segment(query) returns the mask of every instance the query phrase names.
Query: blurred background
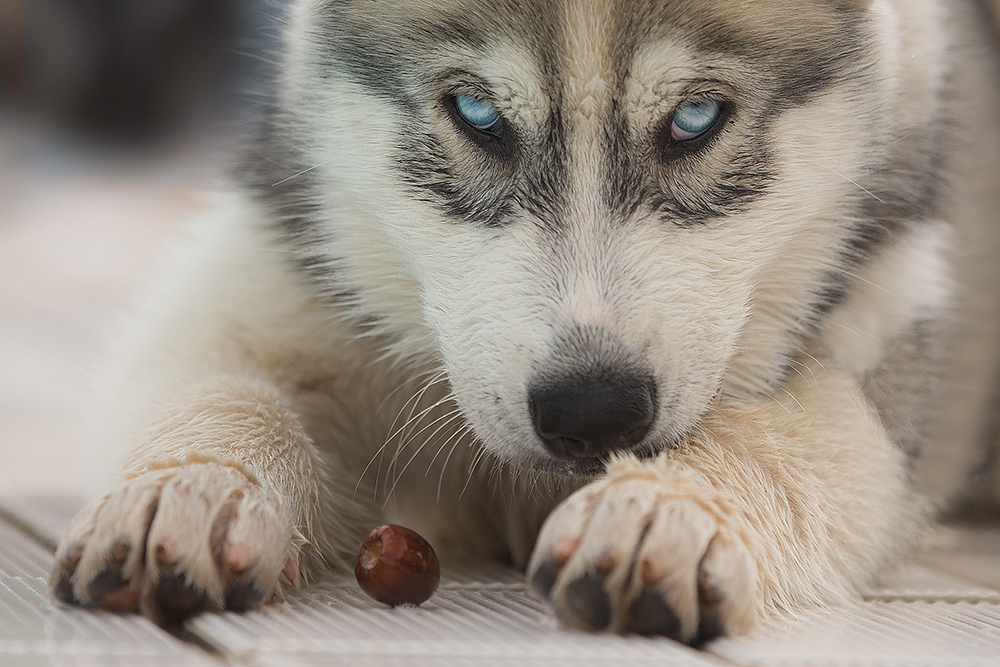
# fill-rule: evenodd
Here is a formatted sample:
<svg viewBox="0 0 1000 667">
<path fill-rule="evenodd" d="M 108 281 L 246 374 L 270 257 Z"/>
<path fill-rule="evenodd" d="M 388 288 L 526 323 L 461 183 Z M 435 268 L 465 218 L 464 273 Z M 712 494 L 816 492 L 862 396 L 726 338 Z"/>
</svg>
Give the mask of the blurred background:
<svg viewBox="0 0 1000 667">
<path fill-rule="evenodd" d="M 0 0 L 0 495 L 49 494 L 89 494 L 104 483 L 95 479 L 108 463 L 84 440 L 92 373 L 122 319 L 170 247 L 183 237 L 184 223 L 204 207 L 208 194 L 238 158 L 239 137 L 250 130 L 273 59 L 284 0 Z"/>
</svg>

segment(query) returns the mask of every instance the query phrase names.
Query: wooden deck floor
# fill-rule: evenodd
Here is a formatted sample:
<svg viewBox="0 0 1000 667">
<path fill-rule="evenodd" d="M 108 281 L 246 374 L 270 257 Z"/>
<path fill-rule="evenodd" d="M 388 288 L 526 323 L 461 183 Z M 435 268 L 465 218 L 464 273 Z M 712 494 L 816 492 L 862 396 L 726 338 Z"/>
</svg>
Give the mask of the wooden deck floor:
<svg viewBox="0 0 1000 667">
<path fill-rule="evenodd" d="M 945 527 L 934 533 L 934 543 L 887 581 L 851 606 L 809 612 L 794 620 L 765 627 L 746 637 L 718 640 L 698 651 L 668 640 L 584 634 L 559 629 L 542 604 L 531 595 L 519 573 L 502 569 L 445 571 L 439 592 L 420 608 L 389 609 L 366 598 L 351 577 L 323 581 L 281 603 L 247 614 L 203 614 L 169 633 L 138 617 L 66 607 L 51 600 L 45 587 L 55 541 L 79 502 L 71 498 L 19 496 L 0 500 L 0 665 L 251 665 L 259 667 L 341 665 L 574 665 L 647 664 L 705 666 L 736 665 L 855 665 L 925 667 L 1000 666 L 1000 530 Z"/>
</svg>

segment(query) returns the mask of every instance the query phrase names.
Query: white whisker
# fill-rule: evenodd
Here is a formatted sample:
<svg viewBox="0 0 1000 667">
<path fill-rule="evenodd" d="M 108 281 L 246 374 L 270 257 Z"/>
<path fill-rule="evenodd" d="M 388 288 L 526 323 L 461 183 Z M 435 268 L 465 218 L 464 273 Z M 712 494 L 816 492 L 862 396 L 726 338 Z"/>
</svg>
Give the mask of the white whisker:
<svg viewBox="0 0 1000 667">
<path fill-rule="evenodd" d="M 400 428 L 392 432 L 386 439 L 387 444 L 396 438 L 398 445 L 386 469 L 386 478 L 383 491 L 388 492 L 390 476 L 392 478 L 392 484 L 394 488 L 399 478 L 395 471 L 398 460 L 403 450 L 408 445 L 407 434 L 407 429 L 411 427 L 415 420 L 419 421 L 425 414 L 442 403 L 445 399 L 438 401 L 414 416 L 414 412 L 425 394 L 436 383 L 433 378 L 428 382 L 406 402 L 397 414 L 390 429 L 398 422 L 399 418 L 409 404 L 410 408 L 406 418 Z"/>
<path fill-rule="evenodd" d="M 845 175 L 815 160 L 807 160 L 809 161 L 841 178 L 855 186 L 859 189 L 872 197 L 882 204 L 886 204 L 886 202 L 875 194 L 861 185 L 859 183 Z"/>
<path fill-rule="evenodd" d="M 445 473 L 449 462 L 456 449 L 462 442 L 464 436 L 470 433 L 469 427 L 463 423 L 461 428 L 456 433 L 454 438 L 455 442 L 452 445 L 442 465 L 437 487 L 437 499 L 440 501 Z M 446 442 L 441 449 L 448 445 Z"/>
<path fill-rule="evenodd" d="M 275 187 L 287 182 L 332 162 L 334 159 L 330 159 L 302 170 L 272 184 L 271 187 Z"/>
<path fill-rule="evenodd" d="M 372 456 L 360 475 L 354 490 L 355 498 L 365 477 L 376 461 L 379 461 L 376 478 L 372 487 L 373 493 L 373 499 L 377 496 L 379 483 L 381 476 L 382 463 L 386 449 L 392 440 L 391 436 L 386 438 L 384 442 Z M 412 396 L 406 400 L 388 429 L 392 431 L 406 407 L 415 401 L 419 403 L 419 398 L 427 388 L 437 382 L 446 375 L 444 371 L 438 371 Z M 383 399 L 379 406 L 379 410 L 383 409 L 392 396 L 408 385 L 404 383 L 398 386 Z M 399 455 L 397 451 L 393 458 Z"/>
<path fill-rule="evenodd" d="M 785 394 L 790 398 L 791 398 L 794 403 L 797 404 L 800 409 L 804 412 L 806 412 L 804 407 L 793 394 L 783 387 L 780 387 L 781 391 Z M 790 413 L 791 411 L 786 408 L 786 411 Z M 779 405 L 782 404 L 778 401 Z"/>
<path fill-rule="evenodd" d="M 449 443 L 456 433 L 463 433 L 466 427 L 458 429 L 446 438 L 443 445 L 439 447 L 437 451 L 431 459 L 424 474 L 425 478 L 429 475 L 432 468 L 444 447 Z M 444 428 L 455 425 L 461 421 L 463 416 L 460 410 L 455 409 L 450 415 L 449 419 L 435 430 L 431 437 L 433 437 Z"/>
<path fill-rule="evenodd" d="M 394 480 L 393 485 L 387 496 L 391 496 L 403 475 L 412 463 L 426 446 L 434 442 L 433 437 L 449 424 L 454 423 L 461 414 L 456 410 L 433 421 L 422 429 L 417 435 L 439 421 L 444 420 L 432 434 L 421 443 L 399 471 Z"/>
<path fill-rule="evenodd" d="M 476 469 L 480 462 L 486 458 L 486 451 L 485 447 L 480 447 L 474 456 L 471 464 L 469 468 L 467 479 L 459 495 L 459 500 L 463 497 L 471 482 L 474 476 Z"/>
</svg>

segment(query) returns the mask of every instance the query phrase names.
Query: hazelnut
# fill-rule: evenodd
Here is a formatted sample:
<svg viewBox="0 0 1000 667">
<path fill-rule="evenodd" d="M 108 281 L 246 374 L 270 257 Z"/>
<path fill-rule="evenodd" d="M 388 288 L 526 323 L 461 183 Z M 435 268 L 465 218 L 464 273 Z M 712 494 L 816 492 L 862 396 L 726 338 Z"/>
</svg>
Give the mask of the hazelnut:
<svg viewBox="0 0 1000 667">
<path fill-rule="evenodd" d="M 429 599 L 437 589 L 440 577 L 440 566 L 436 555 L 430 544 L 415 531 L 396 525 L 383 525 L 374 529 L 362 543 L 355 566 L 356 579 L 364 592 L 376 600 L 393 607 L 400 605 L 418 605 Z"/>
</svg>

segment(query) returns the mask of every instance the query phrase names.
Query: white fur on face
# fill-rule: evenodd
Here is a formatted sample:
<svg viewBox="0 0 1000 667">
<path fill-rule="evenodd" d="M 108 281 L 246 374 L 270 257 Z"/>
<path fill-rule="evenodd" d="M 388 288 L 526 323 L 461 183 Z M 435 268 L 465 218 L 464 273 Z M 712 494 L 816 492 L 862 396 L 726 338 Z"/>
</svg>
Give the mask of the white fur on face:
<svg viewBox="0 0 1000 667">
<path fill-rule="evenodd" d="M 768 391 L 803 330 L 825 271 L 833 265 L 847 231 L 832 212 L 857 184 L 872 134 L 885 131 L 878 116 L 889 101 L 859 96 L 853 88 L 837 88 L 772 120 L 770 147 L 778 176 L 764 197 L 742 213 L 686 228 L 640 213 L 628 220 L 612 220 L 602 195 L 606 190 L 601 120 L 610 104 L 608 48 L 599 15 L 582 10 L 566 44 L 564 105 L 567 139 L 567 208 L 564 220 L 539 220 L 524 212 L 496 228 L 449 219 L 402 187 L 393 160 L 410 117 L 352 83 L 328 79 L 309 106 L 325 112 L 313 119 L 315 161 L 332 194 L 327 206 L 335 228 L 331 253 L 341 261 L 347 282 L 357 289 L 358 310 L 381 317 L 380 330 L 392 334 L 398 354 L 443 364 L 463 412 L 480 439 L 501 457 L 538 466 L 547 458 L 530 420 L 527 395 L 533 380 L 552 370 L 555 346 L 575 329 L 601 330 L 618 355 L 651 372 L 657 384 L 658 412 L 648 439 L 664 447 L 693 428 L 719 390 L 738 393 Z M 537 63 L 521 48 L 500 42 L 488 53 L 439 53 L 433 68 L 472 71 L 496 91 L 502 114 L 527 136 L 542 132 L 550 104 Z M 666 43 L 638 50 L 627 88 L 626 115 L 632 137 L 642 137 L 681 101 L 685 83 L 698 73 L 696 55 L 682 43 Z M 472 149 L 440 111 L 439 100 L 426 98 L 425 120 L 458 162 Z M 712 77 L 736 85 L 746 74 L 739 62 L 712 62 Z M 581 355 L 607 353 L 599 344 Z"/>
</svg>

